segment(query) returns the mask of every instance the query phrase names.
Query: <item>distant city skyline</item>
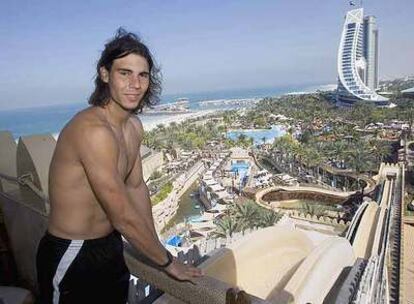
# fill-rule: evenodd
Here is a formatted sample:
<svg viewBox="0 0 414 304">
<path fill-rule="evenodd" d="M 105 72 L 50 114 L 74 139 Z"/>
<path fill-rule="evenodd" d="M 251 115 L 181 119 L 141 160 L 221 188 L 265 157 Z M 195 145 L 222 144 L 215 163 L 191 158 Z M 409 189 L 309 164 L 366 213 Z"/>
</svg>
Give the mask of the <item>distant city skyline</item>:
<svg viewBox="0 0 414 304">
<path fill-rule="evenodd" d="M 164 77 L 164 94 L 183 94 L 195 92 L 228 90 L 235 89 L 273 87 L 336 83 L 337 77 L 337 53 L 344 15 L 349 8 L 349 1 L 215 1 L 141 1 L 132 3 L 115 1 L 81 1 L 59 2 L 48 0 L 38 2 L 17 0 L 3 3 L 0 12 L 0 41 L 2 48 L 0 55 L 0 109 L 6 109 L 41 105 L 85 102 L 92 89 L 96 62 L 105 42 L 112 37 L 118 27 L 122 26 L 130 31 L 138 33 L 153 52 L 157 61 L 161 66 Z M 414 8 L 414 2 L 409 0 L 380 1 L 364 1 L 365 14 L 378 17 L 380 34 L 380 79 L 403 77 L 414 73 L 414 42 L 410 38 L 414 28 L 411 15 Z"/>
</svg>

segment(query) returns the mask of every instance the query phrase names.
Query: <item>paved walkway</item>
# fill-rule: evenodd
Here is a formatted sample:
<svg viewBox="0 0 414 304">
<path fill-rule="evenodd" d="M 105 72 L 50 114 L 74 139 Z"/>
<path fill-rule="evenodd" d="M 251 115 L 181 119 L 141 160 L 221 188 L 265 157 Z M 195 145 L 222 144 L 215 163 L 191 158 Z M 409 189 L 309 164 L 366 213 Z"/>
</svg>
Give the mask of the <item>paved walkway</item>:
<svg viewBox="0 0 414 304">
<path fill-rule="evenodd" d="M 403 260 L 404 262 L 402 271 L 403 291 L 403 304 L 414 304 L 414 287 L 413 289 L 414 283 L 414 226 L 405 224 L 403 226 L 404 231 Z"/>
</svg>

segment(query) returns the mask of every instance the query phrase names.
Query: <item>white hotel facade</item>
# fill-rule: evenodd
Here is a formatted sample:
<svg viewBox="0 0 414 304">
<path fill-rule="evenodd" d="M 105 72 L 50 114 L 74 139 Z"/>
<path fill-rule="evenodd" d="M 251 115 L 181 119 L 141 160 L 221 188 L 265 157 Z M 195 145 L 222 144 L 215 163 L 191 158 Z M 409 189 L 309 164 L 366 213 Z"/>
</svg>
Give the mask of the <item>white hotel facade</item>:
<svg viewBox="0 0 414 304">
<path fill-rule="evenodd" d="M 346 106 L 350 106 L 358 101 L 364 101 L 373 102 L 379 106 L 389 106 L 388 99 L 376 93 L 378 86 L 378 30 L 375 17 L 370 15 L 364 18 L 363 11 L 363 7 L 349 11 L 346 15 L 338 53 L 338 60 L 337 64 L 338 72 L 338 85 L 336 98 L 339 105 Z"/>
</svg>

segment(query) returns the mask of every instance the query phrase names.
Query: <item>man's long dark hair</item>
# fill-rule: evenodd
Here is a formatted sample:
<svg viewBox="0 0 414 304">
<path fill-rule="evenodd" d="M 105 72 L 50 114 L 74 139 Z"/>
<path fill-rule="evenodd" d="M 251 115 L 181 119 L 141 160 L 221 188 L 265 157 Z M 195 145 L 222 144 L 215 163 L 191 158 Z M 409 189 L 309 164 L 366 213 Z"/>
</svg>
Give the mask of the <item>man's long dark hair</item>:
<svg viewBox="0 0 414 304">
<path fill-rule="evenodd" d="M 100 74 L 100 68 L 105 67 L 108 72 L 110 71 L 114 60 L 124 57 L 130 54 L 136 54 L 141 56 L 147 60 L 149 66 L 150 80 L 148 90 L 140 102 L 137 108 L 132 111 L 135 113 L 142 112 L 143 107 L 154 105 L 159 102 L 161 91 L 161 75 L 160 70 L 153 58 L 153 57 L 146 45 L 142 43 L 140 39 L 136 34 L 128 32 L 122 28 L 119 28 L 114 38 L 104 45 L 105 47 L 97 64 L 97 72 L 95 80 L 95 89 L 88 100 L 89 104 L 96 106 L 102 106 L 107 105 L 111 97 L 108 84 L 102 81 Z"/>
</svg>

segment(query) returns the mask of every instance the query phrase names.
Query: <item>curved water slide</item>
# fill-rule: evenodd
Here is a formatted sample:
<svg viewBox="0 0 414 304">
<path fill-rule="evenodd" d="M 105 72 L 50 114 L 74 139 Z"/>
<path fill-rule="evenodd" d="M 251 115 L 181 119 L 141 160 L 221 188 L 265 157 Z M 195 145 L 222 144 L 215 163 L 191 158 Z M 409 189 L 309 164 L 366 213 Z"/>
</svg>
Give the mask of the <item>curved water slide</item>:
<svg viewBox="0 0 414 304">
<path fill-rule="evenodd" d="M 345 237 L 349 240 L 351 244 L 353 243 L 358 227 L 361 221 L 365 211 L 368 206 L 368 202 L 363 202 L 359 207 L 356 212 L 352 220 L 346 235 Z"/>
<path fill-rule="evenodd" d="M 348 231 L 346 237 L 353 246 L 356 257 L 366 259 L 370 258 L 373 254 L 379 254 L 383 239 L 385 223 L 392 194 L 394 190 L 394 185 L 392 181 L 385 179 L 379 202 L 364 202 L 358 209 L 351 223 Z"/>
<path fill-rule="evenodd" d="M 378 217 L 378 221 L 377 221 L 375 238 L 373 244 L 372 251 L 372 255 L 378 254 L 379 255 L 381 251 L 384 241 L 385 234 L 386 224 L 388 214 L 391 201 L 392 194 L 394 190 L 394 181 L 390 180 L 385 181 L 384 189 L 382 197 L 380 204 L 380 213 Z"/>
<path fill-rule="evenodd" d="M 376 227 L 375 223 L 377 222 L 380 212 L 379 206 L 376 202 L 372 201 L 363 203 L 358 210 L 354 218 L 348 231 L 347 238 L 351 243 L 356 257 L 359 258 L 367 259 L 371 256 L 371 252 L 376 232 Z"/>
<path fill-rule="evenodd" d="M 312 251 L 301 264 L 286 286 L 284 292 L 267 299 L 274 303 L 322 303 L 342 272 L 347 268 L 351 268 L 355 261 L 355 258 L 352 247 L 346 239 L 339 237 L 333 237 L 325 240 Z"/>
<path fill-rule="evenodd" d="M 201 265 L 206 275 L 210 276 L 234 286 L 238 286 L 247 292 L 260 298 L 265 299 L 273 293 L 281 292 L 288 281 L 302 262 L 309 254 L 313 248 L 313 243 L 304 233 L 299 231 L 281 227 L 269 227 L 250 234 L 244 237 L 227 248 L 223 248 L 208 259 Z"/>
<path fill-rule="evenodd" d="M 315 247 L 311 240 L 307 237 L 305 233 L 298 230 L 275 226 L 263 229 L 246 236 L 229 247 L 220 250 L 214 254 L 201 265 L 207 275 L 231 285 L 240 287 L 248 293 L 272 303 L 322 303 L 324 299 L 333 286 L 344 269 L 352 267 L 355 258 L 352 247 L 346 238 L 335 237 L 329 238 Z"/>
</svg>

